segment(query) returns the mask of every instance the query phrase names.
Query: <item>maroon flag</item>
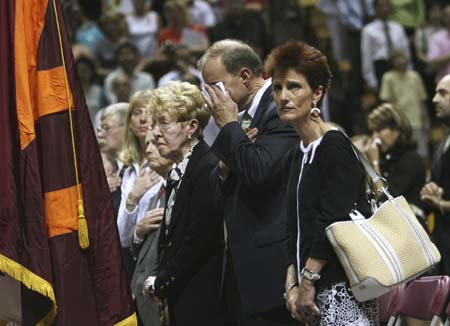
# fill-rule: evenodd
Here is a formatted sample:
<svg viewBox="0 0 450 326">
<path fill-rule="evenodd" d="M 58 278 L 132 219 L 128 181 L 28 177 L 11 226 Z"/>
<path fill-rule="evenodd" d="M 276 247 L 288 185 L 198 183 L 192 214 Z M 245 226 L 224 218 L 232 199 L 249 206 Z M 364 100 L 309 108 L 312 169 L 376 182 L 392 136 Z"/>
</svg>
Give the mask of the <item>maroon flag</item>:
<svg viewBox="0 0 450 326">
<path fill-rule="evenodd" d="M 0 276 L 0 302 L 17 297 L 18 301 L 11 306 L 19 311 L 22 323 L 26 325 L 112 325 L 137 325 L 126 273 L 122 262 L 121 251 L 114 213 L 100 155 L 79 81 L 75 75 L 74 61 L 63 19 L 59 0 L 0 0 L 0 272 L 10 277 Z M 18 286 L 1 291 L 3 280 L 13 280 Z M 0 323 L 9 315 L 2 311 L 7 305 L 0 306 Z"/>
</svg>

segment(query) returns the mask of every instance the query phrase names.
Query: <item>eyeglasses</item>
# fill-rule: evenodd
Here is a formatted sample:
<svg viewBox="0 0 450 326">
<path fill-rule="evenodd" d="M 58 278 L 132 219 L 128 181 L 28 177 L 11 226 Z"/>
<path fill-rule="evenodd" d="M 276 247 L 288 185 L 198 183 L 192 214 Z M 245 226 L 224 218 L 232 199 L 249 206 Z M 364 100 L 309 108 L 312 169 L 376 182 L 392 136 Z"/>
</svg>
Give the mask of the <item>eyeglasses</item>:
<svg viewBox="0 0 450 326">
<path fill-rule="evenodd" d="M 97 128 L 97 132 L 105 132 L 103 133 L 108 134 L 113 130 L 119 127 L 122 127 L 123 125 L 124 124 L 113 125 L 113 126 L 106 124 L 102 124 Z"/>
<path fill-rule="evenodd" d="M 159 127 L 161 131 L 165 132 L 166 131 L 167 131 L 177 123 L 179 122 L 171 122 L 167 120 L 161 120 L 159 121 L 155 121 L 151 124 L 150 129 L 152 131 L 154 131 L 156 127 Z"/>
</svg>

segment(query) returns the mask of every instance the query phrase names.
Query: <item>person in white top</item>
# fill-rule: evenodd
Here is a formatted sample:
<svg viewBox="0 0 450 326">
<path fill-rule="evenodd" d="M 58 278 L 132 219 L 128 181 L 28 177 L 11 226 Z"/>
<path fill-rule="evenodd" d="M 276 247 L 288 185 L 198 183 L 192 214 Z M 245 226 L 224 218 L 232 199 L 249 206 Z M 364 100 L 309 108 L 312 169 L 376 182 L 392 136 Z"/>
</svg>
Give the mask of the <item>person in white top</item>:
<svg viewBox="0 0 450 326">
<path fill-rule="evenodd" d="M 138 70 L 137 66 L 140 60 L 139 50 L 132 43 L 124 42 L 117 47 L 115 51 L 115 55 L 119 66 L 107 76 L 104 83 L 104 87 L 105 95 L 109 103 L 113 103 L 117 102 L 117 97 L 113 91 L 113 82 L 119 75 L 125 75 L 130 78 L 131 88 L 131 95 L 138 91 L 153 89 L 155 85 L 155 83 L 152 75 Z"/>
<path fill-rule="evenodd" d="M 389 13 L 389 0 L 378 0 L 376 3 L 376 19 L 367 25 L 362 29 L 361 40 L 362 73 L 369 89 L 375 93 L 377 92 L 382 75 L 388 70 L 388 60 L 393 49 L 397 49 L 405 53 L 409 63 L 411 58 L 409 45 L 407 36 L 402 26 L 388 19 Z"/>
<path fill-rule="evenodd" d="M 127 167 L 123 176 L 121 189 L 122 195 L 118 215 L 118 226 L 121 243 L 123 248 L 127 248 L 131 247 L 132 236 L 134 232 L 136 223 L 143 218 L 148 207 L 150 199 L 158 192 L 162 182 L 162 178 L 149 168 L 145 155 L 145 138 L 148 132 L 150 122 L 148 105 L 148 101 L 152 91 L 143 91 L 135 94 L 131 100 L 126 122 L 125 139 L 125 143 L 124 148 L 120 155 L 121 159 Z"/>
<path fill-rule="evenodd" d="M 131 42 L 139 49 L 140 54 L 143 59 L 150 59 L 156 51 L 158 47 L 157 42 L 157 37 L 160 27 L 160 18 L 157 12 L 147 10 L 145 4 L 145 0 L 133 0 L 134 6 L 134 13 L 126 17 Z"/>
<path fill-rule="evenodd" d="M 187 2 L 189 9 L 191 20 L 192 23 L 204 26 L 205 27 L 210 27 L 216 25 L 216 17 L 214 12 L 210 4 L 203 0 L 188 0 Z"/>
<path fill-rule="evenodd" d="M 124 138 L 124 126 L 129 106 L 129 103 L 116 103 L 105 108 L 100 111 L 100 122 L 97 131 L 97 136 L 98 142 L 102 155 L 104 166 L 108 163 L 104 160 L 109 157 L 112 158 L 112 162 L 113 168 L 109 171 L 105 170 L 110 192 L 113 193 L 120 187 L 121 183 L 120 171 L 122 170 L 123 164 L 118 158 L 118 156 L 122 149 Z M 118 195 L 113 195 L 113 205 L 116 211 L 120 203 L 118 199 Z"/>
</svg>

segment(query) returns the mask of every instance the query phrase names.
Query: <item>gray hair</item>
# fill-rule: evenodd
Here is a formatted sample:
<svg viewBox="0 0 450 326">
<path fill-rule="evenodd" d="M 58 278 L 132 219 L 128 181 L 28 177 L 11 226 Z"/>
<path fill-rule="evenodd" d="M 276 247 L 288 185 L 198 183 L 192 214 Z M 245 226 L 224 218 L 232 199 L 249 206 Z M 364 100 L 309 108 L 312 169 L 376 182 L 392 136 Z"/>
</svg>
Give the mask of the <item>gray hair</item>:
<svg viewBox="0 0 450 326">
<path fill-rule="evenodd" d="M 236 74 L 243 68 L 248 68 L 255 76 L 260 76 L 262 71 L 262 62 L 260 58 L 252 48 L 247 44 L 241 41 L 230 39 L 227 39 L 216 42 L 211 46 L 208 49 L 198 62 L 198 69 L 202 71 L 208 61 L 212 58 L 220 57 L 223 64 L 227 72 L 231 74 Z"/>
<path fill-rule="evenodd" d="M 116 103 L 108 106 L 104 109 L 102 111 L 100 119 L 102 120 L 110 116 L 116 116 L 118 121 L 123 124 L 126 120 L 127 115 L 129 107 L 129 103 L 121 102 L 120 103 Z"/>
</svg>

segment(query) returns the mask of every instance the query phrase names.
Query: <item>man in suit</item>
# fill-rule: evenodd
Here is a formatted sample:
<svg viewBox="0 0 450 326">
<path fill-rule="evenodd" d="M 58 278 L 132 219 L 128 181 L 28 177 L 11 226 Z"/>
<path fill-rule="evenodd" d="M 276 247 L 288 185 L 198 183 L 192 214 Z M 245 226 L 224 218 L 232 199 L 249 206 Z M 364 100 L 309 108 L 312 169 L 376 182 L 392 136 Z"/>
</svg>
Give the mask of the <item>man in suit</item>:
<svg viewBox="0 0 450 326">
<path fill-rule="evenodd" d="M 163 182 L 158 192 L 150 200 L 148 210 L 144 217 L 136 226 L 133 238 L 133 245 L 132 250 L 134 255 L 137 259 L 136 266 L 132 279 L 131 287 L 136 303 L 139 319 L 139 324 L 145 326 L 160 326 L 159 308 L 157 304 L 147 298 L 143 294 L 143 285 L 146 278 L 150 275 L 157 276 L 158 266 L 158 258 L 157 254 L 158 244 L 158 233 L 163 215 L 165 203 L 165 182 Z M 148 163 L 151 169 L 157 172 L 162 178 L 166 178 L 173 164 L 173 161 L 161 157 L 154 143 L 153 133 L 149 132 L 146 138 L 146 155 Z"/>
<path fill-rule="evenodd" d="M 450 134 L 449 132 L 442 140 L 438 146 L 432 160 L 431 173 L 431 181 L 424 186 L 421 192 L 421 199 L 431 206 L 435 214 L 435 228 L 433 234 L 433 239 L 437 246 L 442 256 L 439 273 L 442 274 L 450 275 L 450 239 L 449 237 L 450 229 Z M 436 93 L 433 99 L 436 109 L 436 117 L 449 127 L 450 125 L 450 74 L 446 74 L 439 82 L 436 87 Z"/>
<path fill-rule="evenodd" d="M 220 131 L 210 149 L 221 161 L 212 174 L 212 181 L 221 197 L 224 207 L 225 238 L 227 251 L 222 290 L 229 325 L 287 325 L 293 322 L 286 309 L 283 298 L 285 270 L 284 243 L 286 238 L 285 193 L 281 181 L 281 167 L 284 156 L 299 140 L 290 126 L 279 119 L 272 93 L 271 80 L 264 80 L 261 73 L 263 65 L 257 54 L 245 43 L 233 40 L 223 40 L 215 43 L 208 49 L 198 64 L 205 82 L 204 98 L 213 117 Z"/>
</svg>

